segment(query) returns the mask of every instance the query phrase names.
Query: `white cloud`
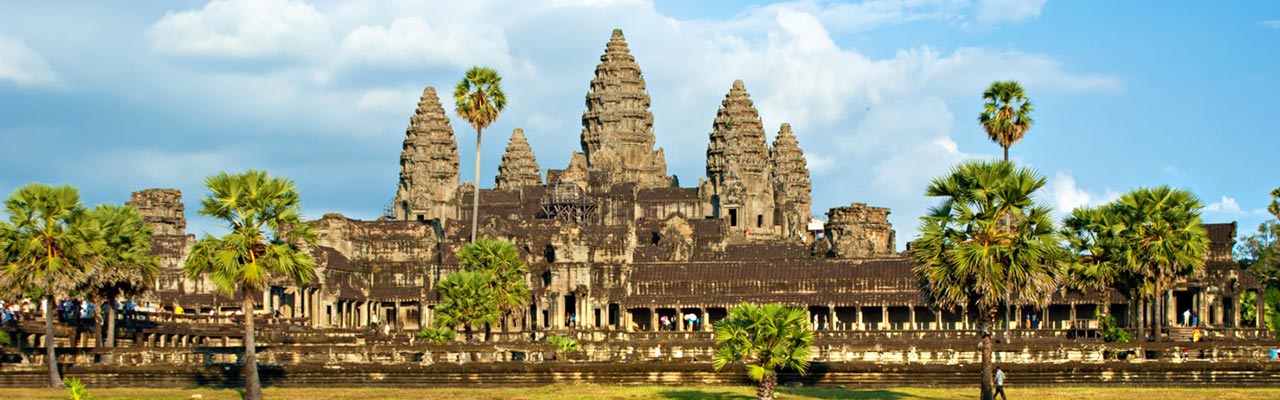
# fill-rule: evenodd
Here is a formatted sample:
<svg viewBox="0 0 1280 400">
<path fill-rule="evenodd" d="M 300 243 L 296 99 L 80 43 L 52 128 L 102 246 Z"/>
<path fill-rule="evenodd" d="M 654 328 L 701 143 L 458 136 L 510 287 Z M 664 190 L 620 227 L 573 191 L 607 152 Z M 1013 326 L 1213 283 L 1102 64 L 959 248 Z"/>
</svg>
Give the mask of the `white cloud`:
<svg viewBox="0 0 1280 400">
<path fill-rule="evenodd" d="M 1229 215 L 1241 215 L 1245 213 L 1235 199 L 1227 196 L 1222 196 L 1220 201 L 1208 205 L 1203 209 L 1207 212 L 1217 213 Z"/>
<path fill-rule="evenodd" d="M 1077 208 L 1084 206 L 1096 206 L 1116 200 L 1121 194 L 1106 187 L 1102 193 L 1091 192 L 1079 187 L 1070 171 L 1058 171 L 1048 184 L 1046 189 L 1052 197 L 1053 207 L 1058 215 L 1065 215 Z"/>
<path fill-rule="evenodd" d="M 837 165 L 837 161 L 833 156 L 819 154 L 814 152 L 809 152 L 805 154 L 806 164 L 811 174 L 825 174 L 833 169 Z"/>
<path fill-rule="evenodd" d="M 979 22 L 986 24 L 993 24 L 1005 22 L 1015 22 L 1038 18 L 1044 5 L 1049 0 L 978 0 L 975 19 Z"/>
<path fill-rule="evenodd" d="M 610 7 L 627 5 L 648 4 L 648 0 L 551 0 L 546 3 L 551 7 Z"/>
<path fill-rule="evenodd" d="M 464 68 L 474 65 L 495 65 L 499 67 L 509 67 L 508 46 L 503 29 L 497 25 L 475 24 L 430 25 L 420 17 L 396 18 L 389 27 L 363 25 L 351 31 L 342 40 L 342 51 L 351 62 L 361 62 L 368 66 L 386 68 L 411 68 L 437 66 L 448 66 Z"/>
<path fill-rule="evenodd" d="M 1258 23 L 1264 27 L 1275 29 L 1280 29 L 1280 19 L 1276 20 L 1272 20 L 1264 21 Z"/>
<path fill-rule="evenodd" d="M 21 40 L 0 35 L 0 81 L 9 81 L 20 86 L 44 86 L 57 85 L 61 80 L 59 74 L 55 72 L 43 56 L 30 48 Z"/>
<path fill-rule="evenodd" d="M 310 4 L 300 0 L 218 0 L 206 4 L 203 8 L 167 14 L 149 28 L 147 33 L 155 49 L 167 54 L 216 58 L 253 59 L 287 56 L 320 57 L 333 40 L 326 17 Z"/>
</svg>

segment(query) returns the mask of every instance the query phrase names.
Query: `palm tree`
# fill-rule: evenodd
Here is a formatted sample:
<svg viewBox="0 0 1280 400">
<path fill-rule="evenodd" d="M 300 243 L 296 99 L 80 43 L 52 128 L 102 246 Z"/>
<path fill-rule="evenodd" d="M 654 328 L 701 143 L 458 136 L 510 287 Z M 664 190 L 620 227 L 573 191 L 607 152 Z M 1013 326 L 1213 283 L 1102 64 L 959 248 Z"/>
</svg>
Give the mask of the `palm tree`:
<svg viewBox="0 0 1280 400">
<path fill-rule="evenodd" d="M 207 178 L 205 182 L 211 193 L 202 200 L 200 213 L 220 220 L 230 232 L 220 237 L 206 234 L 195 243 L 183 268 L 188 278 L 195 279 L 205 276 L 220 290 L 228 295 L 240 295 L 244 320 L 244 369 L 247 399 L 262 400 L 262 391 L 257 369 L 254 323 L 255 294 L 268 289 L 274 276 L 290 277 L 299 287 L 307 284 L 314 276 L 315 261 L 303 247 L 315 243 L 316 236 L 311 226 L 302 220 L 299 195 L 292 181 L 282 177 L 269 177 L 266 171 L 251 170 L 234 176 L 221 172 Z"/>
<path fill-rule="evenodd" d="M 1017 81 L 996 81 L 991 84 L 983 94 L 985 102 L 984 109 L 979 115 L 978 120 L 990 138 L 1001 146 L 1004 152 L 1004 161 L 1008 161 L 1008 149 L 1014 144 L 1021 140 L 1033 123 L 1030 115 L 1033 110 L 1031 102 L 1026 96 L 1022 87 Z"/>
<path fill-rule="evenodd" d="M 1160 337 L 1160 330 L 1166 323 L 1167 293 L 1178 280 L 1198 275 L 1202 272 L 1208 247 L 1208 239 L 1200 215 L 1203 205 L 1195 195 L 1186 190 L 1161 186 L 1154 188 L 1139 188 L 1125 194 L 1118 200 L 1117 205 L 1125 219 L 1125 237 L 1127 257 L 1135 266 L 1135 273 L 1139 277 L 1138 288 L 1139 296 L 1145 299 L 1153 299 L 1159 316 L 1151 322 L 1154 337 Z"/>
<path fill-rule="evenodd" d="M 492 68 L 476 66 L 466 71 L 464 78 L 455 87 L 454 95 L 456 106 L 456 113 L 461 117 L 468 120 L 477 133 L 475 164 L 475 178 L 474 185 L 471 241 L 475 241 L 477 232 L 480 171 L 481 137 L 482 130 L 494 122 L 505 107 L 506 99 L 500 86 L 501 76 Z"/>
<path fill-rule="evenodd" d="M 814 336 L 804 310 L 799 308 L 785 307 L 779 304 L 754 305 L 743 303 L 732 308 L 728 316 L 714 324 L 715 337 L 717 348 L 713 358 L 713 365 L 717 372 L 732 362 L 746 362 L 748 375 L 757 382 L 757 400 L 773 400 L 773 390 L 777 383 L 777 372 L 788 367 L 804 375 L 807 371 L 812 355 Z"/>
<path fill-rule="evenodd" d="M 488 272 L 494 279 L 487 284 L 496 298 L 496 305 L 505 329 L 506 320 L 514 311 L 521 310 L 528 304 L 531 298 L 527 279 L 528 269 L 525 263 L 520 258 L 517 248 L 512 244 L 504 240 L 495 240 L 487 238 L 480 238 L 462 247 L 457 253 L 458 260 L 464 270 Z M 490 339 L 486 326 L 486 340 Z"/>
<path fill-rule="evenodd" d="M 0 252 L 4 265 L 0 278 L 10 292 L 43 297 L 47 303 L 45 315 L 45 347 L 51 387 L 62 388 L 55 350 L 54 322 L 57 299 L 73 291 L 85 278 L 86 269 L 94 264 L 97 255 L 104 245 L 97 224 L 88 214 L 79 197 L 77 190 L 69 185 L 54 186 L 32 183 L 20 188 L 4 202 L 10 221 L 0 223 Z"/>
<path fill-rule="evenodd" d="M 79 291 L 100 304 L 105 303 L 107 311 L 107 336 L 104 343 L 98 334 L 99 345 L 107 348 L 114 347 L 117 317 L 115 304 L 118 299 L 138 295 L 150 289 L 157 279 L 159 264 L 158 258 L 151 251 L 151 227 L 133 206 L 100 205 L 89 211 L 90 215 L 100 226 L 105 244 L 98 261 Z M 101 313 L 95 313 L 95 323 Z"/>
<path fill-rule="evenodd" d="M 1062 232 L 1072 256 L 1067 270 L 1066 285 L 1078 290 L 1096 292 L 1100 295 L 1099 314 L 1103 317 L 1108 316 L 1112 292 L 1119 287 L 1126 294 L 1132 269 L 1125 256 L 1124 249 L 1126 242 L 1123 236 L 1125 228 L 1119 208 L 1112 204 L 1099 207 L 1083 207 L 1075 209 L 1064 219 Z"/>
<path fill-rule="evenodd" d="M 495 279 L 489 271 L 459 271 L 449 275 L 438 283 L 436 289 L 441 295 L 442 301 L 436 308 L 436 316 L 434 322 L 437 327 L 453 329 L 460 325 L 464 327 L 465 338 L 468 343 L 472 342 L 473 326 L 484 324 L 490 324 L 498 320 L 500 313 L 497 306 L 497 297 L 489 284 Z"/>
<path fill-rule="evenodd" d="M 944 198 L 921 219 L 921 237 L 912 244 L 913 271 L 927 300 L 935 307 L 952 309 L 964 307 L 978 321 L 983 370 L 981 388 L 982 399 L 991 399 L 993 394 L 991 336 L 995 317 L 1000 304 L 1008 298 L 1044 305 L 1056 287 L 1063 273 L 1062 261 L 1066 254 L 1061 247 L 1048 207 L 1036 204 L 1033 193 L 1047 183 L 1044 177 L 1027 168 L 1017 168 L 1010 162 L 969 161 L 956 166 L 951 173 L 934 179 L 925 191 L 927 196 Z"/>
</svg>

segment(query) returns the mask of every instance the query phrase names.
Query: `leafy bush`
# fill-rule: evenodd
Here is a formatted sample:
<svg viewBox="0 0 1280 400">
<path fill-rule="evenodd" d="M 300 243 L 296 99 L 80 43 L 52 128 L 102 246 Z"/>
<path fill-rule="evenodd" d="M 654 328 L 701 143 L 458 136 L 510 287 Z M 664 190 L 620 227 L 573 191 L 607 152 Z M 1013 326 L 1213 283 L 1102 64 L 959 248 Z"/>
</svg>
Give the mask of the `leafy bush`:
<svg viewBox="0 0 1280 400">
<path fill-rule="evenodd" d="M 575 339 L 564 336 L 550 336 L 545 339 L 547 343 L 557 347 L 561 353 L 566 353 L 576 351 L 579 347 L 579 342 Z"/>
<path fill-rule="evenodd" d="M 10 336 L 7 331 L 0 330 L 0 346 L 7 346 L 12 344 L 12 342 Z"/>
<path fill-rule="evenodd" d="M 416 336 L 420 339 L 429 341 L 434 344 L 439 345 L 446 343 L 455 339 L 457 334 L 454 330 L 447 328 L 439 328 L 427 327 L 429 328 L 423 328 Z"/>
<path fill-rule="evenodd" d="M 1098 315 L 1099 324 L 1103 339 L 1106 342 L 1126 343 L 1130 341 L 1131 337 L 1128 331 L 1118 327 L 1113 316 L 1109 315 Z"/>
<path fill-rule="evenodd" d="M 68 400 L 90 400 L 93 399 L 83 382 L 76 378 L 63 378 L 63 384 L 65 385 L 68 392 Z"/>
</svg>

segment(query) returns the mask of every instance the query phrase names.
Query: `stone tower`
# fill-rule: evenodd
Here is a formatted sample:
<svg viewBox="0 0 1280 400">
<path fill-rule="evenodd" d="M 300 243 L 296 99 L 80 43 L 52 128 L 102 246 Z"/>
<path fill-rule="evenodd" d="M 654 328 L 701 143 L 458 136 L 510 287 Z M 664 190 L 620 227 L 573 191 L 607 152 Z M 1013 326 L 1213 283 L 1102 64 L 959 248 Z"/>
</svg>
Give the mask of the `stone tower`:
<svg viewBox="0 0 1280 400">
<path fill-rule="evenodd" d="M 176 189 L 147 189 L 132 193 L 128 205 L 135 207 L 143 218 L 152 227 L 152 236 L 178 236 L 185 235 L 186 224 L 181 191 Z"/>
<path fill-rule="evenodd" d="M 774 218 L 775 202 L 769 153 L 760 117 L 741 80 L 736 80 L 725 97 L 714 121 L 707 153 L 707 176 L 713 191 L 713 216 L 729 219 L 731 228 L 751 233 L 774 232 Z"/>
<path fill-rule="evenodd" d="M 836 207 L 827 211 L 828 221 L 825 225 L 825 235 L 836 257 L 847 258 L 890 256 L 895 255 L 895 234 L 887 218 L 890 212 L 888 208 L 872 207 L 862 203 L 853 203 L 848 206 Z"/>
<path fill-rule="evenodd" d="M 442 221 L 456 218 L 455 194 L 459 186 L 459 161 L 456 138 L 434 88 L 426 87 L 407 128 L 401 156 L 401 169 L 397 193 L 393 205 L 393 216 L 398 220 L 428 220 L 438 218 Z"/>
<path fill-rule="evenodd" d="M 542 184 L 541 171 L 531 147 L 527 141 L 521 128 L 516 128 L 513 132 L 499 166 L 494 189 L 504 190 L 517 189 L 528 186 L 538 186 Z"/>
<path fill-rule="evenodd" d="M 598 66 L 586 97 L 586 109 L 582 117 L 581 145 L 590 172 L 603 172 L 611 183 L 632 182 L 643 188 L 670 186 L 670 179 L 666 174 L 665 154 L 661 148 L 654 150 L 653 114 L 650 110 L 650 97 L 645 88 L 645 82 L 639 67 L 630 53 L 621 29 L 615 29 Z"/>
<path fill-rule="evenodd" d="M 806 161 L 789 123 L 783 123 L 770 149 L 770 163 L 773 173 L 773 184 L 776 208 L 775 213 L 775 223 L 785 238 L 805 237 L 807 225 L 811 218 L 811 183 Z"/>
</svg>

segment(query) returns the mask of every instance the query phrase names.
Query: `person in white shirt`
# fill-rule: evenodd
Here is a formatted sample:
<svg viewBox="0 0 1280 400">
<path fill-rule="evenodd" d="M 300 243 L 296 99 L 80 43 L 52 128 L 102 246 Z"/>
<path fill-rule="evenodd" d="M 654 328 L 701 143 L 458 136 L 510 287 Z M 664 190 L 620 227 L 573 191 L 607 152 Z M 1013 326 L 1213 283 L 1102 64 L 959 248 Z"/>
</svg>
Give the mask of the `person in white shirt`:
<svg viewBox="0 0 1280 400">
<path fill-rule="evenodd" d="M 1188 326 L 1190 325 L 1191 317 L 1191 311 L 1192 310 L 1188 309 L 1184 311 L 1183 315 L 1183 319 L 1182 321 L 1184 326 Z"/>
<path fill-rule="evenodd" d="M 999 394 L 1002 400 L 1007 400 L 1003 386 L 1006 376 L 998 365 L 995 369 L 994 377 L 995 385 L 995 392 L 993 395 L 993 399 L 995 394 Z"/>
</svg>

